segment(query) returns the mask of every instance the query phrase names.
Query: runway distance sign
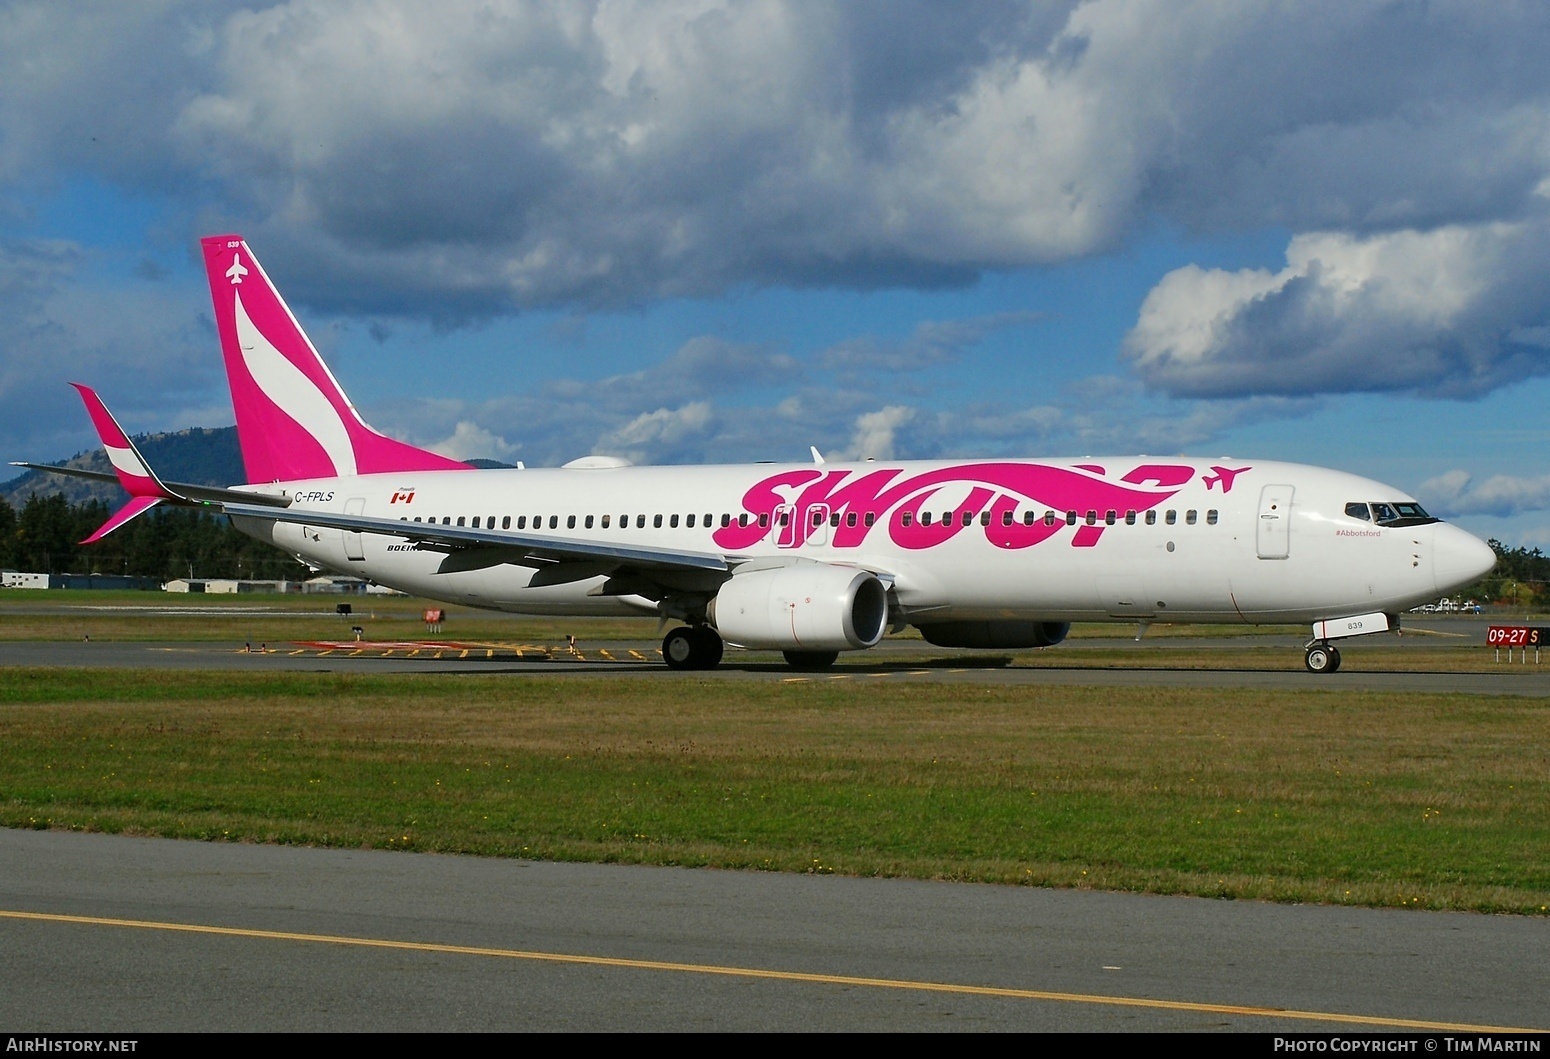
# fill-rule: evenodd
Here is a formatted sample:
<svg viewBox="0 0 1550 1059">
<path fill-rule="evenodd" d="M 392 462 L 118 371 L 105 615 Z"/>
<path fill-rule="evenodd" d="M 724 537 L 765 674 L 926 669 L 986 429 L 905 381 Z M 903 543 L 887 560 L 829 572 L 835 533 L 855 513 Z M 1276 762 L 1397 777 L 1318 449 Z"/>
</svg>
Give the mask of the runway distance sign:
<svg viewBox="0 0 1550 1059">
<path fill-rule="evenodd" d="M 1488 628 L 1487 646 L 1512 648 L 1550 646 L 1550 628 L 1531 626 L 1517 626 L 1493 625 Z"/>
</svg>

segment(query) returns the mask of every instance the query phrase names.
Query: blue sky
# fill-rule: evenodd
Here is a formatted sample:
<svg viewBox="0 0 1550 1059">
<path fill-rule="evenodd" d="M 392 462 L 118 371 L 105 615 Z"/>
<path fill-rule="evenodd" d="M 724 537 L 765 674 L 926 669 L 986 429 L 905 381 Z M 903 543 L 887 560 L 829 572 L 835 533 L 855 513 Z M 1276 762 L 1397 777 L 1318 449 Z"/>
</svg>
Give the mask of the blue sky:
<svg viewBox="0 0 1550 1059">
<path fill-rule="evenodd" d="M 801 458 L 812 443 L 831 455 L 905 457 L 1153 452 L 1302 460 L 1388 481 L 1483 536 L 1550 547 L 1550 66 L 1550 15 L 1538 6 L 1449 4 L 971 3 L 600 2 L 559 6 L 295 1 L 270 5 L 188 2 L 84 8 L 15 1 L 0 9 L 0 458 L 59 458 L 94 442 L 66 381 L 93 382 L 132 431 L 231 422 L 196 246 L 200 234 L 243 232 L 370 422 L 446 453 L 548 464 L 599 451 L 656 463 Z"/>
</svg>

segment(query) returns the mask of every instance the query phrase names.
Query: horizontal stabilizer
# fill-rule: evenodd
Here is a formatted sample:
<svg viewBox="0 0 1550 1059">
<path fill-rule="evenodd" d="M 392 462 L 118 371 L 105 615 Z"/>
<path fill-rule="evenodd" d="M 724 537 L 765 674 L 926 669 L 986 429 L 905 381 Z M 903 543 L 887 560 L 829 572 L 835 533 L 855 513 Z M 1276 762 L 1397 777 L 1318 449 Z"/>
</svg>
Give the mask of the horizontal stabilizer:
<svg viewBox="0 0 1550 1059">
<path fill-rule="evenodd" d="M 83 545 L 94 543 L 163 501 L 158 497 L 133 497 L 90 536 L 79 543 Z"/>
</svg>

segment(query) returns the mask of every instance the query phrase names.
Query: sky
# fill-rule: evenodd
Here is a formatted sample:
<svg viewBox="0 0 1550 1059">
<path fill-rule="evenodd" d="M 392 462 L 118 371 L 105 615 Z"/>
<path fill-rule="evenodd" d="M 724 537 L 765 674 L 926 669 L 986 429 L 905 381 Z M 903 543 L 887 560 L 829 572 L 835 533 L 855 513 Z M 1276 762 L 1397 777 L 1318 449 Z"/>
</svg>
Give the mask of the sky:
<svg viewBox="0 0 1550 1059">
<path fill-rule="evenodd" d="M 1385 482 L 1480 535 L 1550 550 L 1550 35 L 1550 6 L 1534 4 L 1093 0 L 1085 3 L 793 2 L 389 3 L 366 0 L 78 5 L 0 1 L 0 460 L 59 459 L 96 443 L 68 381 L 94 384 L 131 432 L 232 423 L 197 242 L 201 234 L 242 233 L 368 421 L 381 430 L 450 455 L 550 466 L 592 452 L 663 464 L 828 458 L 1174 454 L 1291 460 L 1341 468 Z"/>
</svg>

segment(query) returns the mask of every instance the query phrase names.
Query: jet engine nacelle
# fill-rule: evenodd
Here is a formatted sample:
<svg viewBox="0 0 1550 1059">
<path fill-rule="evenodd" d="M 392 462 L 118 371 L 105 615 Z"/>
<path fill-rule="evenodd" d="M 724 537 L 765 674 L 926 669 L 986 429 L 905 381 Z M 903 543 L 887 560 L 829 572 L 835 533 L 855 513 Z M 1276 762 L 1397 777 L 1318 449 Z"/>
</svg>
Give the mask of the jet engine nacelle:
<svg viewBox="0 0 1550 1059">
<path fill-rule="evenodd" d="M 1053 646 L 1065 640 L 1070 628 L 1069 623 L 1010 620 L 962 621 L 922 624 L 917 626 L 926 641 L 936 646 L 965 648 L 1006 649 Z"/>
<path fill-rule="evenodd" d="M 880 642 L 888 621 L 887 589 L 875 575 L 862 570 L 814 562 L 801 562 L 736 574 L 723 584 L 707 610 L 707 617 L 726 641 L 747 648 L 801 651 L 836 651 L 869 648 Z"/>
</svg>

